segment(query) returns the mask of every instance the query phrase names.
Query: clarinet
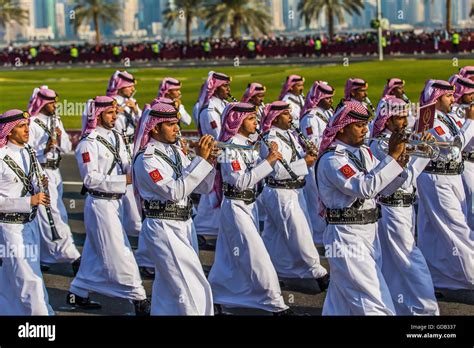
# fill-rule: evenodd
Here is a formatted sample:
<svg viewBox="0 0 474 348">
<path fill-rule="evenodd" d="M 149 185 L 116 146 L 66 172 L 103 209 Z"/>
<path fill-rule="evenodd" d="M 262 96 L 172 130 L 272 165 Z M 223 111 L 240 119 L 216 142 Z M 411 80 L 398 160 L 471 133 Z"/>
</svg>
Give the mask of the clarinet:
<svg viewBox="0 0 474 348">
<path fill-rule="evenodd" d="M 229 97 L 232 101 L 233 102 L 239 102 L 239 100 L 238 100 L 229 93 Z"/>
<path fill-rule="evenodd" d="M 292 121 L 291 125 L 291 129 L 296 132 L 298 137 L 300 141 L 304 144 L 306 152 L 310 155 L 314 157 L 317 157 L 318 153 L 318 151 L 314 143 L 303 134 L 299 128 L 295 126 Z"/>
<path fill-rule="evenodd" d="M 285 159 L 282 158 L 282 159 L 278 161 L 282 164 L 285 169 L 289 174 L 293 180 L 297 180 L 298 176 L 292 171 Z M 267 147 L 270 151 L 270 146 L 271 146 L 268 140 L 263 137 L 262 134 L 261 130 L 257 129 L 256 128 L 256 132 Z"/>
<path fill-rule="evenodd" d="M 40 192 L 49 195 L 48 189 L 44 187 L 42 180 L 43 177 L 40 172 L 38 163 L 35 155 L 32 148 L 30 146 L 26 146 L 27 150 L 30 156 L 31 164 L 33 170 L 38 182 L 38 186 L 40 190 Z M 49 206 L 45 206 L 46 214 L 47 214 L 48 222 L 50 226 L 52 234 L 52 238 L 51 239 L 53 242 L 62 239 L 57 230 L 54 221 L 51 209 Z"/>
<path fill-rule="evenodd" d="M 370 108 L 372 115 L 375 115 L 375 111 L 376 111 L 373 105 L 368 97 L 367 98 L 366 96 L 364 101 L 366 105 Z"/>
<path fill-rule="evenodd" d="M 404 92 L 401 99 L 408 104 L 411 103 L 410 99 L 408 97 Z"/>
</svg>

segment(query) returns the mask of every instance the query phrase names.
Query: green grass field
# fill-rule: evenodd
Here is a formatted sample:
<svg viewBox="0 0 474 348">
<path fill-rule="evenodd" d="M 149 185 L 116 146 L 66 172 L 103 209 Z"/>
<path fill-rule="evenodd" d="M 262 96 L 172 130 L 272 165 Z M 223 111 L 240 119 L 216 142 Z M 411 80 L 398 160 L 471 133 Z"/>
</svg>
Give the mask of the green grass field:
<svg viewBox="0 0 474 348">
<path fill-rule="evenodd" d="M 430 78 L 447 79 L 462 66 L 474 64 L 474 60 L 459 60 L 458 66 L 454 66 L 452 60 L 393 60 L 385 62 L 352 63 L 347 66 L 340 65 L 322 66 L 280 66 L 217 68 L 213 69 L 232 76 L 232 93 L 235 97 L 240 98 L 249 82 L 260 82 L 267 86 L 266 102 L 275 101 L 287 74 L 300 74 L 306 78 L 305 92 L 309 90 L 311 83 L 315 80 L 326 80 L 336 89 L 335 102 L 342 97 L 345 80 L 350 77 L 360 77 L 369 81 L 369 96 L 374 104 L 378 102 L 387 78 L 398 77 L 406 80 L 406 92 L 412 101 L 417 101 L 425 81 Z M 69 69 L 34 71 L 0 71 L 0 113 L 13 108 L 25 109 L 34 87 L 45 84 L 59 93 L 61 101 L 66 100 L 70 103 L 80 103 L 94 97 L 105 93 L 108 80 L 115 69 Z M 129 67 L 128 71 L 134 74 L 138 81 L 136 97 L 141 107 L 155 97 L 161 79 L 169 75 L 182 81 L 183 102 L 190 114 L 198 95 L 201 84 L 207 76 L 208 68 L 176 69 L 152 68 L 134 69 Z M 80 114 L 62 116 L 67 129 L 81 128 Z"/>
</svg>

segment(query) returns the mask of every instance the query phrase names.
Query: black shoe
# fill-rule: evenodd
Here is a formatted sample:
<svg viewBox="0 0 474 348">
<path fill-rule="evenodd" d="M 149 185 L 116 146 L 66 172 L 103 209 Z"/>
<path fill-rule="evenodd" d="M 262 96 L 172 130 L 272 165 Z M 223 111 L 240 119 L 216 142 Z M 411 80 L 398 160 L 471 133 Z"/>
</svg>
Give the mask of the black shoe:
<svg viewBox="0 0 474 348">
<path fill-rule="evenodd" d="M 76 276 L 79 270 L 81 261 L 81 257 L 79 257 L 79 258 L 72 262 L 71 267 L 72 265 L 72 269 L 74 276 Z"/>
<path fill-rule="evenodd" d="M 72 306 L 76 307 L 80 307 L 80 308 L 93 310 L 102 308 L 101 304 L 99 302 L 91 301 L 89 297 L 85 298 L 74 294 L 70 292 L 68 292 L 66 300 L 66 303 Z"/>
<path fill-rule="evenodd" d="M 219 304 L 214 303 L 214 315 L 217 316 L 222 316 L 231 315 L 231 314 L 224 312 L 224 311 L 221 305 Z"/>
<path fill-rule="evenodd" d="M 140 272 L 143 277 L 147 279 L 154 279 L 155 277 L 155 272 L 153 268 L 147 267 L 139 267 Z"/>
<path fill-rule="evenodd" d="M 294 316 L 296 315 L 292 309 L 290 308 L 287 309 L 279 312 L 273 312 L 273 316 Z"/>
<path fill-rule="evenodd" d="M 329 273 L 327 273 L 327 274 L 320 278 L 316 279 L 316 280 L 321 291 L 322 292 L 326 291 L 329 285 L 330 279 Z"/>
<path fill-rule="evenodd" d="M 150 316 L 151 305 L 151 301 L 149 299 L 146 299 L 142 300 L 134 300 L 133 303 L 135 307 L 135 310 L 136 316 Z"/>
<path fill-rule="evenodd" d="M 50 268 L 50 266 L 45 264 L 40 264 L 40 268 L 42 272 L 47 272 Z"/>
<path fill-rule="evenodd" d="M 207 242 L 205 237 L 201 235 L 198 235 L 197 237 L 198 241 L 198 245 L 199 249 L 203 249 L 206 246 Z"/>
</svg>

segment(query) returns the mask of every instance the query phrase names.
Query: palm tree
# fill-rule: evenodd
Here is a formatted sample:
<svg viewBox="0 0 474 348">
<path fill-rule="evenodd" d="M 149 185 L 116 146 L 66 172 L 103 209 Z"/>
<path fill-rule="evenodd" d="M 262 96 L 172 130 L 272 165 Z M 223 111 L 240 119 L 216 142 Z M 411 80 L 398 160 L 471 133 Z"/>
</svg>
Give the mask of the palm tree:
<svg viewBox="0 0 474 348">
<path fill-rule="evenodd" d="M 0 0 L 0 27 L 6 28 L 7 24 L 11 22 L 15 22 L 21 25 L 25 24 L 28 19 L 28 10 L 23 9 L 19 8 L 16 0 Z"/>
<path fill-rule="evenodd" d="M 70 21 L 76 31 L 84 22 L 87 23 L 93 22 L 96 35 L 96 43 L 100 44 L 101 40 L 100 27 L 99 22 L 105 23 L 108 22 L 114 25 L 118 24 L 120 22 L 120 18 L 119 14 L 121 10 L 119 4 L 105 0 L 68 0 L 73 4 L 75 4 L 74 11 L 75 16 Z"/>
<path fill-rule="evenodd" d="M 449 32 L 450 32 L 451 28 L 451 20 L 452 16 L 451 5 L 452 1 L 450 0 L 446 0 L 446 31 Z"/>
<path fill-rule="evenodd" d="M 266 34 L 271 25 L 272 20 L 270 15 L 265 10 L 265 5 L 263 1 L 259 0 L 223 0 L 221 1 L 212 1 L 207 4 L 207 21 L 205 27 L 211 30 L 211 36 L 217 34 L 221 37 L 226 30 L 230 28 L 230 36 L 233 38 L 240 38 L 243 31 L 247 34 L 256 33 Z"/>
<path fill-rule="evenodd" d="M 164 28 L 170 29 L 176 21 L 184 16 L 185 22 L 185 29 L 186 41 L 189 45 L 191 38 L 191 28 L 192 22 L 194 18 L 204 18 L 203 0 L 176 0 L 174 1 L 168 1 L 167 6 L 163 12 L 164 22 Z"/>
<path fill-rule="evenodd" d="M 321 12 L 325 14 L 328 25 L 328 30 L 330 41 L 334 34 L 334 18 L 336 17 L 339 23 L 344 23 L 344 11 L 351 15 L 355 14 L 360 15 L 364 5 L 363 0 L 301 0 L 298 5 L 298 9 L 300 13 L 301 18 L 304 18 L 306 25 L 309 25 L 312 19 L 317 19 Z"/>
</svg>

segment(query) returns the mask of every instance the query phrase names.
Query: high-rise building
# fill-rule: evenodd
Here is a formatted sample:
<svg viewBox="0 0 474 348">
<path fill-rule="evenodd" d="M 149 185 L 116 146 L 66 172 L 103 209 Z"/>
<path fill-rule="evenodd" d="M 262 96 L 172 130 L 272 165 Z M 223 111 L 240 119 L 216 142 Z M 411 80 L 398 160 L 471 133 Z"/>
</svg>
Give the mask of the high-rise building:
<svg viewBox="0 0 474 348">
<path fill-rule="evenodd" d="M 277 31 L 281 31 L 285 30 L 285 25 L 283 19 L 284 14 L 283 11 L 283 1 L 281 0 L 267 0 L 267 8 L 271 8 L 272 24 L 272 30 Z"/>
<path fill-rule="evenodd" d="M 35 0 L 34 6 L 35 10 L 35 28 L 39 29 L 44 28 L 52 28 L 52 32 L 56 33 L 57 29 L 56 22 L 56 0 Z"/>
<path fill-rule="evenodd" d="M 58 38 L 65 38 L 66 36 L 66 21 L 65 4 L 63 3 L 58 2 L 57 4 L 56 2 L 56 26 L 57 30 L 56 34 Z"/>
<path fill-rule="evenodd" d="M 162 12 L 165 7 L 162 7 L 162 1 L 158 0 L 140 0 L 139 5 L 138 17 L 139 23 L 139 28 L 147 30 L 148 34 L 152 34 L 152 27 L 153 23 L 162 22 Z"/>
</svg>

